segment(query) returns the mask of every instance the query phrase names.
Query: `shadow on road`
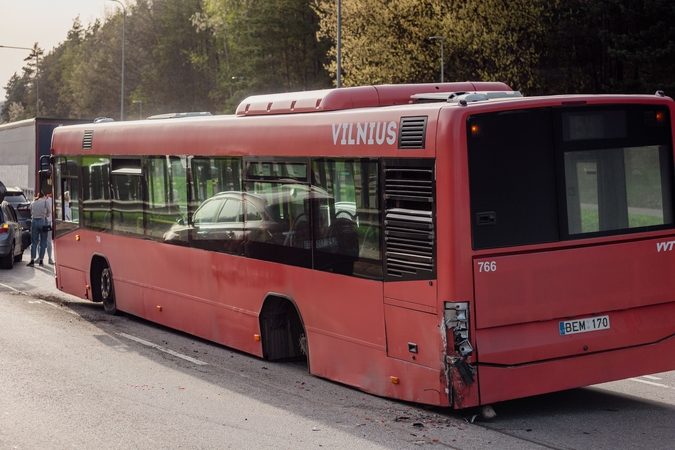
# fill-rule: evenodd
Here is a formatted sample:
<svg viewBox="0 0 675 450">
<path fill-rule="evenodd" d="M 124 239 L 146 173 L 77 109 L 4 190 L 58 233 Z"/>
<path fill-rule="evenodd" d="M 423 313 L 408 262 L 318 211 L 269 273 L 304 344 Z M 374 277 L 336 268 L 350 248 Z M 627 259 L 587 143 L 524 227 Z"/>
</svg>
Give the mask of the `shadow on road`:
<svg viewBox="0 0 675 450">
<path fill-rule="evenodd" d="M 652 401 L 629 395 L 608 391 L 598 387 L 587 387 L 499 403 L 493 405 L 498 417 L 489 422 L 477 422 L 480 426 L 529 441 L 538 443 L 547 448 L 562 449 L 628 449 L 647 448 L 652 449 L 671 448 L 675 439 L 675 405 Z"/>
</svg>

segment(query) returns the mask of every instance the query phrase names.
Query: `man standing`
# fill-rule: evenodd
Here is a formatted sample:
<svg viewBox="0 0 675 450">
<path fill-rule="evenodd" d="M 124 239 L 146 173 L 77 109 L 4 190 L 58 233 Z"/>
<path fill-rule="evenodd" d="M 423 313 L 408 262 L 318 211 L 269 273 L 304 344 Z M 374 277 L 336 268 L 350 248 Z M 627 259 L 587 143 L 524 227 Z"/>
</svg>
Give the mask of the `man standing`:
<svg viewBox="0 0 675 450">
<path fill-rule="evenodd" d="M 31 235 L 31 259 L 27 266 L 34 266 L 34 263 L 37 251 L 38 244 L 40 244 L 38 265 L 43 266 L 43 258 L 46 250 L 47 240 L 47 231 L 45 231 L 45 226 L 49 224 L 48 220 L 51 216 L 49 205 L 44 194 L 40 192 L 37 197 L 30 206 L 32 218 Z"/>
</svg>

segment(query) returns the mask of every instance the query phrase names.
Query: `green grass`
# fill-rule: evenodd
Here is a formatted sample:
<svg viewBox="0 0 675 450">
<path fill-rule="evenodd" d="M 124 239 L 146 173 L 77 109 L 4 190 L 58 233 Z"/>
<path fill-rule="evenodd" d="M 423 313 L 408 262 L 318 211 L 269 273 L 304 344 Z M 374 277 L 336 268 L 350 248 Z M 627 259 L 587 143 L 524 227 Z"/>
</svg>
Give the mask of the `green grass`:
<svg viewBox="0 0 675 450">
<path fill-rule="evenodd" d="M 663 219 L 659 217 L 637 214 L 628 214 L 629 228 L 636 228 L 649 226 L 662 225 L 663 223 Z M 582 232 L 585 233 L 600 231 L 599 222 L 599 216 L 598 211 L 590 210 L 581 210 L 582 222 Z"/>
<path fill-rule="evenodd" d="M 659 217 L 635 214 L 629 214 L 629 228 L 635 228 L 648 226 L 661 225 L 663 224 L 663 219 Z"/>
</svg>

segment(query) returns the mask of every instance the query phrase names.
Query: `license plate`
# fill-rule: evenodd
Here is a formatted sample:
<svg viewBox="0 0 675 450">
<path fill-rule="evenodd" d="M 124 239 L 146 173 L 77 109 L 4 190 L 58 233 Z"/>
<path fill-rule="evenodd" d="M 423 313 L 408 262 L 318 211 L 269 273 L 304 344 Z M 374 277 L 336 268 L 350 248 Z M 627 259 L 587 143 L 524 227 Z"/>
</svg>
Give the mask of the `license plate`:
<svg viewBox="0 0 675 450">
<path fill-rule="evenodd" d="M 581 333 L 609 329 L 610 327 L 609 315 L 604 316 L 601 316 L 575 320 L 563 321 L 559 322 L 559 329 L 560 335 L 565 335 Z"/>
</svg>

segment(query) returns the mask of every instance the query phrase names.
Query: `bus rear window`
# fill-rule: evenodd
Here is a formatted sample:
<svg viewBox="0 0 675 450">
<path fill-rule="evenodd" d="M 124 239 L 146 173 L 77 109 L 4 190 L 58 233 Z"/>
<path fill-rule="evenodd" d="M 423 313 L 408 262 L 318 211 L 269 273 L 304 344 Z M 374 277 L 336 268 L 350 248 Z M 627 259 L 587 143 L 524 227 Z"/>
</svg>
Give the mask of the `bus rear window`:
<svg viewBox="0 0 675 450">
<path fill-rule="evenodd" d="M 670 187 L 672 183 L 670 170 L 661 170 L 663 161 L 668 161 L 668 146 L 645 146 L 639 147 L 578 152 L 565 152 L 564 157 L 566 202 L 568 231 L 570 236 L 586 233 L 602 232 L 673 224 L 673 211 Z"/>
<path fill-rule="evenodd" d="M 673 161 L 669 111 L 665 106 L 643 105 L 618 105 L 566 108 L 547 108 L 493 113 L 470 116 L 467 121 L 468 151 L 473 249 L 496 248 L 673 228 Z"/>
</svg>

